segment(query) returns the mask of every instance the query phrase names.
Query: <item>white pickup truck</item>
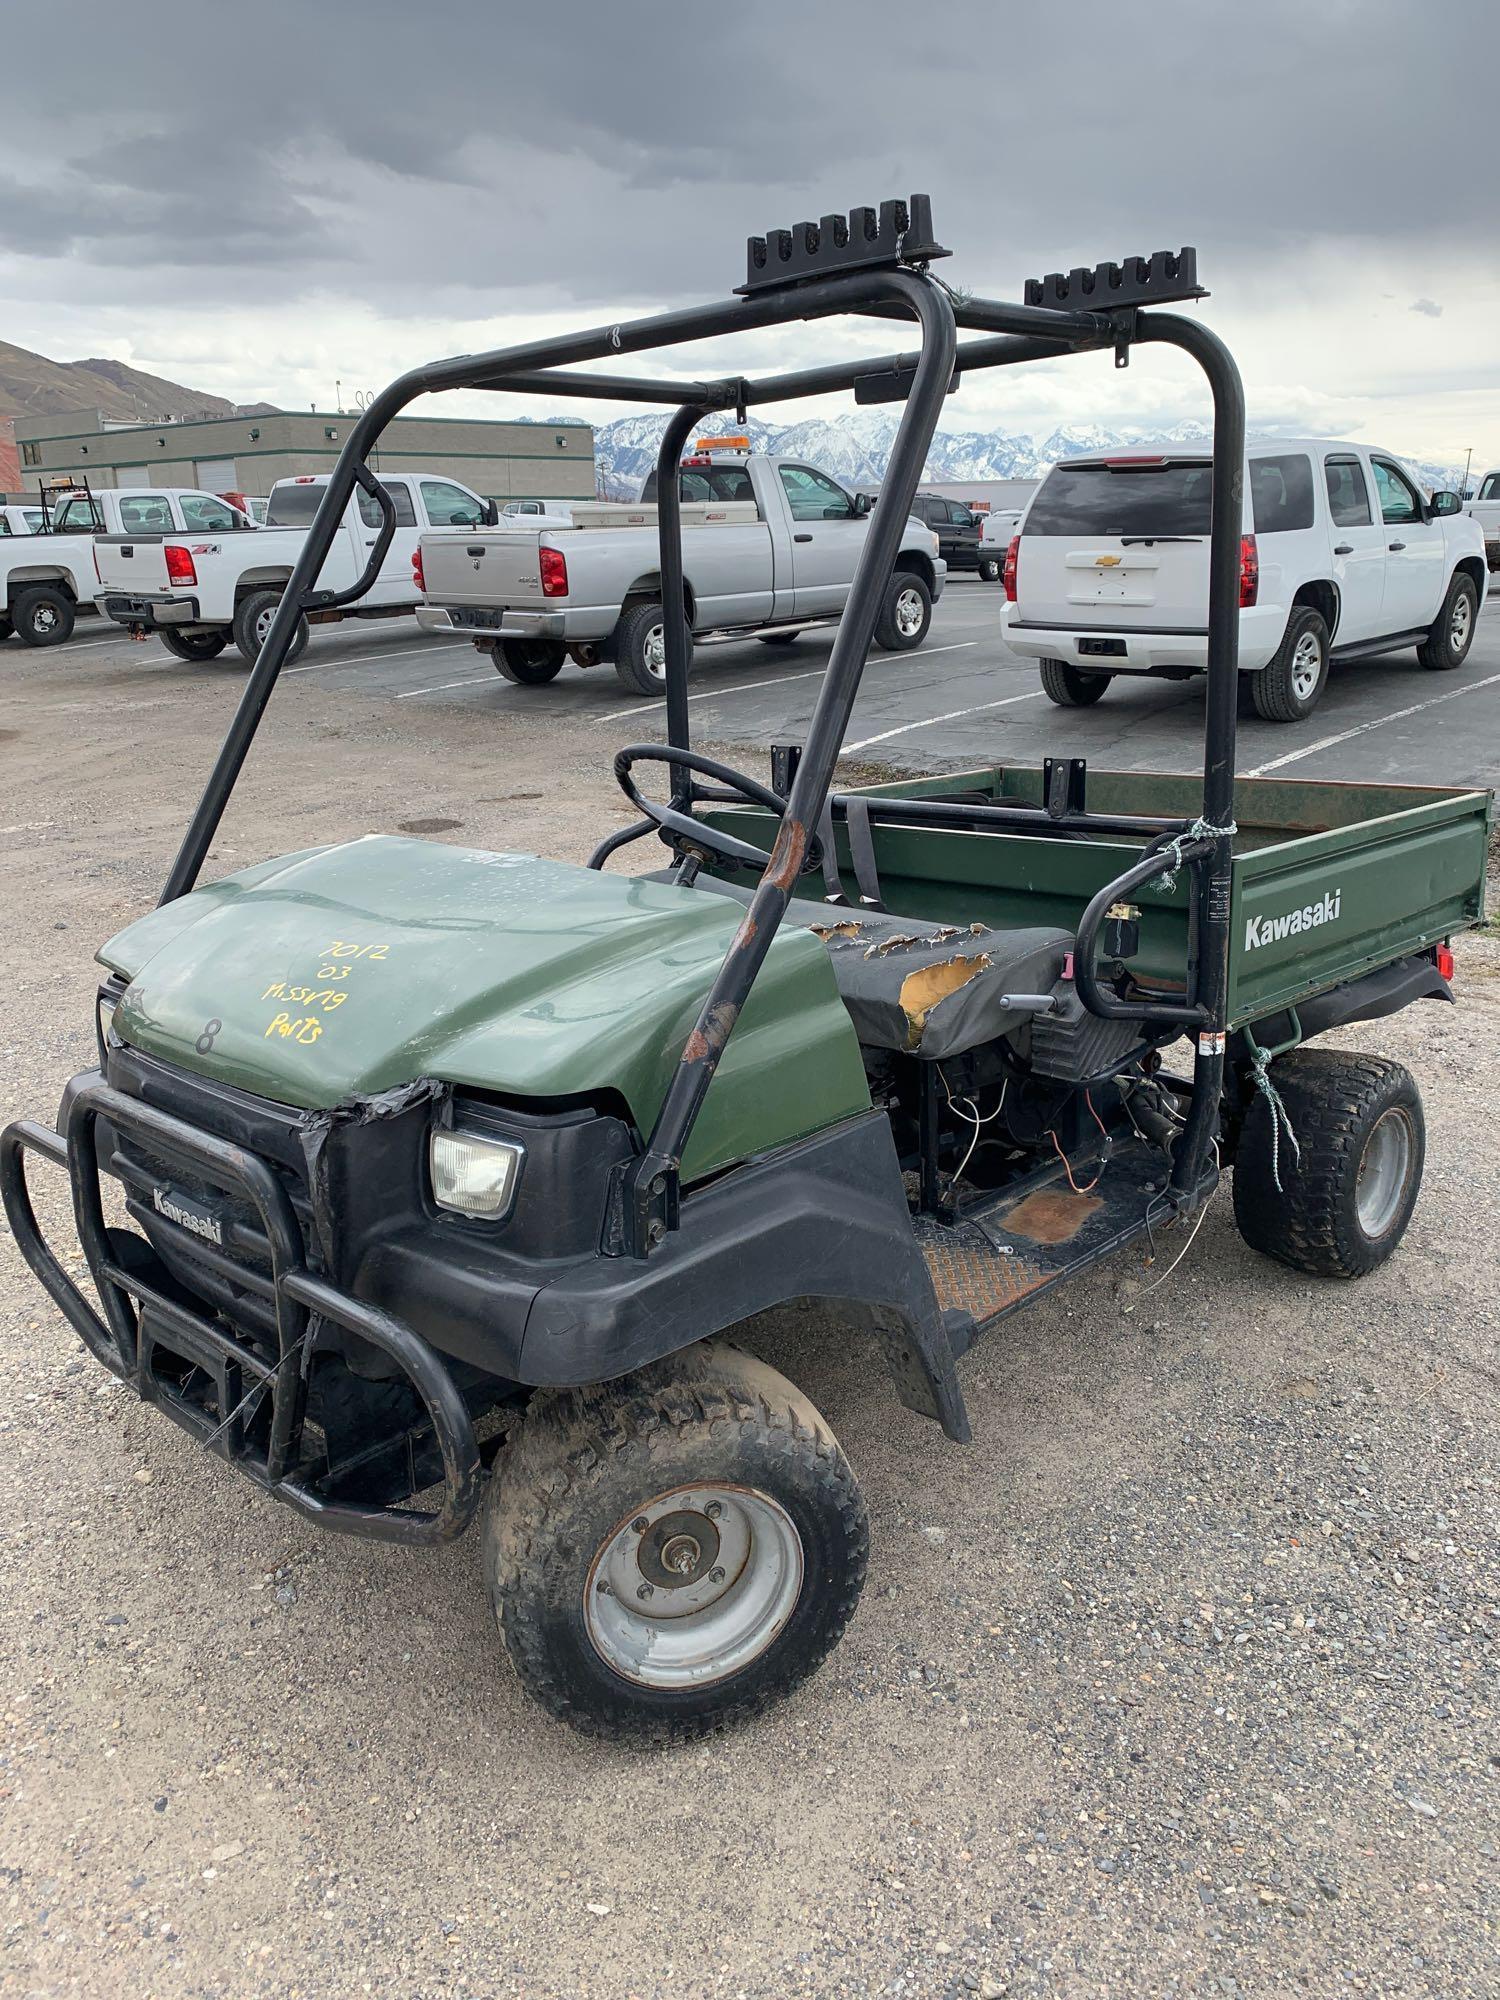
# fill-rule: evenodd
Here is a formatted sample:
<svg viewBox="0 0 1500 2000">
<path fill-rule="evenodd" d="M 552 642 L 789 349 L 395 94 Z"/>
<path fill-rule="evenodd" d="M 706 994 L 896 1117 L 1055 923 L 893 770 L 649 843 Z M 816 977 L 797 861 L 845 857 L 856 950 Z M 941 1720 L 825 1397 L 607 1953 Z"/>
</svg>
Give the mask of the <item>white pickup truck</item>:
<svg viewBox="0 0 1500 2000">
<path fill-rule="evenodd" d="M 0 536 L 24 536 L 42 533 L 46 529 L 42 506 L 11 503 L 0 504 Z"/>
<path fill-rule="evenodd" d="M 328 482 L 327 474 L 277 481 L 270 494 L 265 526 L 187 538 L 173 532 L 104 534 L 94 547 L 99 609 L 139 635 L 153 630 L 179 658 L 197 661 L 215 658 L 232 639 L 247 663 L 256 659 Z M 419 600 L 413 567 L 419 535 L 425 531 L 448 535 L 471 530 L 497 518 L 495 505 L 439 473 L 396 473 L 381 479 L 395 509 L 396 529 L 378 576 L 366 595 L 349 609 L 311 613 L 314 622 L 411 614 Z M 374 499 L 360 489 L 351 500 L 316 587 L 336 591 L 350 587 L 362 573 L 379 536 L 382 514 Z M 308 643 L 309 617 L 304 615 L 288 658 L 295 659 Z"/>
<path fill-rule="evenodd" d="M 464 538 L 423 536 L 418 552 L 426 602 L 416 615 L 424 629 L 468 634 L 506 677 L 523 686 L 552 681 L 570 654 L 582 666 L 610 658 L 624 687 L 641 696 L 660 695 L 666 682 L 655 506 L 639 504 L 571 504 L 571 526 L 540 526 L 519 520 Z M 851 495 L 825 473 L 789 458 L 747 455 L 724 459 L 699 455 L 682 462 L 683 569 L 693 639 L 754 636 L 768 643 L 787 644 L 804 628 L 834 621 L 841 613 L 868 528 L 869 498 Z M 876 643 L 889 651 L 920 645 L 947 575 L 934 533 L 909 519 L 877 622 Z"/>
<path fill-rule="evenodd" d="M 1467 656 L 1487 584 L 1482 533 L 1453 492 L 1425 495 L 1412 471 L 1383 450 L 1320 439 L 1251 444 L 1246 459 L 1244 533 L 1241 546 L 1239 664 L 1262 719 L 1292 723 L 1310 714 L 1326 684 L 1330 660 L 1350 660 L 1412 648 L 1428 669 L 1455 669 Z M 1006 555 L 1002 634 L 1011 651 L 1039 660 L 1043 692 L 1062 706 L 1083 706 L 1099 700 L 1116 674 L 1188 679 L 1206 669 L 1211 462 L 1207 446 L 1166 443 L 1059 461 L 1035 492 Z"/>
<path fill-rule="evenodd" d="M 33 647 L 59 644 L 73 633 L 77 613 L 92 611 L 98 581 L 92 554 L 97 533 L 161 530 L 182 533 L 226 530 L 244 519 L 216 495 L 192 489 L 160 488 L 78 488 L 48 494 L 49 533 L 16 538 L 0 547 L 0 639 L 12 634 Z"/>
<path fill-rule="evenodd" d="M 1465 512 L 1480 525 L 1484 539 L 1488 567 L 1490 571 L 1500 570 L 1500 469 L 1486 473 L 1480 484 L 1475 499 L 1467 504 Z"/>
</svg>

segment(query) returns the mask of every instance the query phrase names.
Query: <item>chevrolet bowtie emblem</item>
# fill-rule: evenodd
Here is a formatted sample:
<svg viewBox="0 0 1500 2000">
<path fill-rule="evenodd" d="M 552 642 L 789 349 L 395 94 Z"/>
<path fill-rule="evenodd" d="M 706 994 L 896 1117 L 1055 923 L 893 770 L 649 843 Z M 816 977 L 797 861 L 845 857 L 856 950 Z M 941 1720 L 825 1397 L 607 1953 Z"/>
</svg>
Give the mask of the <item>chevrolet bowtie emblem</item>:
<svg viewBox="0 0 1500 2000">
<path fill-rule="evenodd" d="M 1095 567 L 1118 567 L 1122 559 L 1119 555 L 1103 555 L 1095 557 Z"/>
</svg>

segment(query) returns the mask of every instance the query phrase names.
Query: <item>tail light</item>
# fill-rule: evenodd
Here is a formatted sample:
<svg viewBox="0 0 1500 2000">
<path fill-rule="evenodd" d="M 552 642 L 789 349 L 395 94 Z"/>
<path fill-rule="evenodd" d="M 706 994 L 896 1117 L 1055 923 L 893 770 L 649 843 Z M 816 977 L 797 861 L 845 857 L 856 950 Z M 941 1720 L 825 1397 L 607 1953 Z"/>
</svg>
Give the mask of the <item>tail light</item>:
<svg viewBox="0 0 1500 2000">
<path fill-rule="evenodd" d="M 198 580 L 191 553 L 185 546 L 166 544 L 163 551 L 167 576 L 172 584 L 196 586 Z"/>
<path fill-rule="evenodd" d="M 420 545 L 414 550 L 412 558 L 413 583 L 416 590 L 425 594 L 425 575 Z"/>
<path fill-rule="evenodd" d="M 1020 545 L 1020 538 L 1018 534 L 1012 538 L 1008 546 L 1003 566 L 1003 583 L 1006 600 L 1013 603 L 1017 601 L 1019 551 Z"/>
<path fill-rule="evenodd" d="M 1241 536 L 1239 576 L 1239 606 L 1243 609 L 1255 606 L 1258 598 L 1259 570 L 1258 549 L 1255 535 L 1248 533 Z"/>
<path fill-rule="evenodd" d="M 542 595 L 546 597 L 559 597 L 568 593 L 568 576 L 565 558 L 562 552 L 550 547 L 544 546 L 539 549 L 539 566 Z"/>
<path fill-rule="evenodd" d="M 1436 947 L 1434 955 L 1436 968 L 1441 978 L 1451 981 L 1455 970 L 1455 962 L 1451 944 L 1446 940 Z"/>
</svg>

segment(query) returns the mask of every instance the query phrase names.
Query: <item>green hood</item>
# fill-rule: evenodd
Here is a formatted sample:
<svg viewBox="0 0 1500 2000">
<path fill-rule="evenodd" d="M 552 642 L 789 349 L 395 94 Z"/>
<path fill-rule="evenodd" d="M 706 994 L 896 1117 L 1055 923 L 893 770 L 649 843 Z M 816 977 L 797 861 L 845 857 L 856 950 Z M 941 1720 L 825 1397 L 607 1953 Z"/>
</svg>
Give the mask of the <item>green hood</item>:
<svg viewBox="0 0 1500 2000">
<path fill-rule="evenodd" d="M 123 1040 L 170 1063 L 285 1104 L 318 1109 L 424 1077 L 533 1100 L 618 1091 L 646 1132 L 742 912 L 721 897 L 518 854 L 498 854 L 409 839 L 376 836 L 281 858 L 229 877 L 154 911 L 104 945 L 99 960 L 130 981 L 114 1020 Z M 779 933 L 726 1052 L 683 1164 L 697 1174 L 849 1116 L 869 1103 L 859 1052 L 822 944 L 805 930 Z"/>
</svg>

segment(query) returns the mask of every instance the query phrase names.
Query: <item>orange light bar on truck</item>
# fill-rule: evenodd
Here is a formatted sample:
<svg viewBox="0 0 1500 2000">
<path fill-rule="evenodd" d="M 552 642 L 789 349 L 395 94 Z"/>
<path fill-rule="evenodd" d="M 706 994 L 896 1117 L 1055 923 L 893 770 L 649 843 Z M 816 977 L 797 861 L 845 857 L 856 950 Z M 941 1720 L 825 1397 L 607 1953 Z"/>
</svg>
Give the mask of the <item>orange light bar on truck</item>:
<svg viewBox="0 0 1500 2000">
<path fill-rule="evenodd" d="M 752 444 L 748 435 L 727 435 L 729 436 L 699 438 L 694 445 L 694 454 L 700 454 L 714 450 L 739 450 L 748 452 Z"/>
</svg>

